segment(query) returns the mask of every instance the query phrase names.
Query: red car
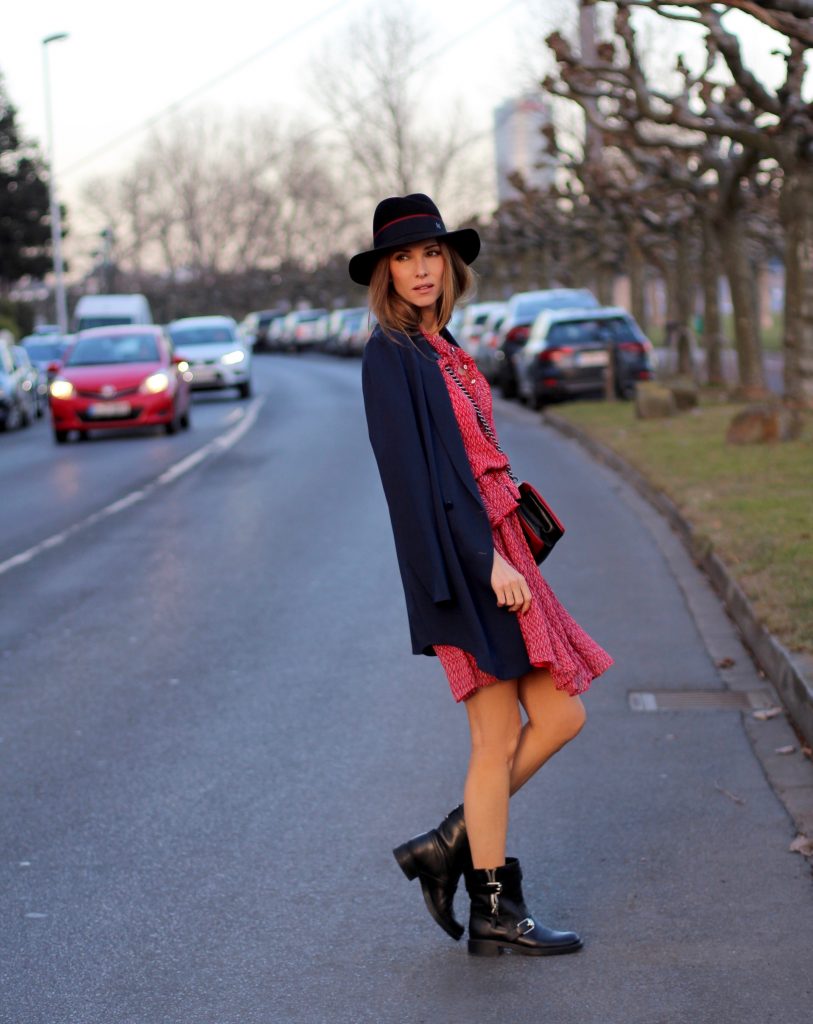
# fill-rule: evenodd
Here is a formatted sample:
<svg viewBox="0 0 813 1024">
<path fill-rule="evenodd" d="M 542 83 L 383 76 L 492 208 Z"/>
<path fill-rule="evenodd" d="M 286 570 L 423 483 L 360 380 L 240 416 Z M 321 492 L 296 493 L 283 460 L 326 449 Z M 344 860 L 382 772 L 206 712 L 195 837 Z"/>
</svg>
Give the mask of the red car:
<svg viewBox="0 0 813 1024">
<path fill-rule="evenodd" d="M 188 368 L 184 360 L 174 354 L 170 340 L 159 326 L 126 325 L 90 329 L 78 333 L 49 386 L 49 398 L 54 436 L 57 443 L 65 443 L 72 429 L 85 438 L 90 430 L 151 426 L 163 426 L 168 434 L 175 433 L 179 427 L 187 428 L 190 423 L 190 393 Z"/>
</svg>

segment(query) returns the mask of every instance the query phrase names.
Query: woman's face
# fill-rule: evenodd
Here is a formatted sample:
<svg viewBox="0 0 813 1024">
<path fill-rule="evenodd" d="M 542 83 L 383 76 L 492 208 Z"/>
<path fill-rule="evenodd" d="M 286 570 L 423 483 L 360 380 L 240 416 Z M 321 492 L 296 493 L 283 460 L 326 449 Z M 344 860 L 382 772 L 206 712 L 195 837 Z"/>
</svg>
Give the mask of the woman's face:
<svg viewBox="0 0 813 1024">
<path fill-rule="evenodd" d="M 394 290 L 402 298 L 416 307 L 423 308 L 433 306 L 441 296 L 443 274 L 445 263 L 442 251 L 438 243 L 430 240 L 413 244 L 396 250 L 389 255 L 389 269 Z"/>
</svg>

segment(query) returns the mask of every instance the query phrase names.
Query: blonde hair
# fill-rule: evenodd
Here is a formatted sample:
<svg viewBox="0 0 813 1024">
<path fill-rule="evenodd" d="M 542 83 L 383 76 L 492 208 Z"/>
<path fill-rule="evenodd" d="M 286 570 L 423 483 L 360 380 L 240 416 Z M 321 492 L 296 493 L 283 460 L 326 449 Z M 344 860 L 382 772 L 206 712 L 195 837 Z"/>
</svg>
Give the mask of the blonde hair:
<svg viewBox="0 0 813 1024">
<path fill-rule="evenodd" d="M 396 331 L 410 335 L 420 331 L 421 309 L 399 296 L 393 287 L 389 269 L 389 252 L 385 252 L 379 260 L 373 271 L 369 288 L 369 306 L 385 333 Z M 439 240 L 438 246 L 444 258 L 444 266 L 441 284 L 441 294 L 436 303 L 435 311 L 439 331 L 448 324 L 457 302 L 468 296 L 474 285 L 474 273 L 454 248 Z"/>
</svg>

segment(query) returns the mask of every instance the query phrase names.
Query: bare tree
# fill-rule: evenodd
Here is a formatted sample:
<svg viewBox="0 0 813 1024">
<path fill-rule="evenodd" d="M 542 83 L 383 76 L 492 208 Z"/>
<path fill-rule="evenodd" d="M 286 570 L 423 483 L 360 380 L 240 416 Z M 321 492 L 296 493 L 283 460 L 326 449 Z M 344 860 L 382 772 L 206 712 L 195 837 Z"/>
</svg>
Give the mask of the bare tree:
<svg viewBox="0 0 813 1024">
<path fill-rule="evenodd" d="M 351 207 L 362 201 L 365 211 L 370 202 L 392 193 L 429 192 L 441 207 L 459 218 L 469 212 L 482 187 L 481 173 L 473 159 L 472 146 L 477 137 L 467 128 L 459 100 L 436 106 L 437 96 L 420 85 L 428 67 L 443 56 L 427 52 L 425 42 L 430 36 L 412 8 L 386 1 L 372 6 L 313 63 L 314 91 L 330 119 L 330 130 L 337 143 L 335 151 L 344 168 L 344 178 L 353 184 L 354 195 L 345 198 Z M 366 215 L 359 220 L 366 225 Z"/>
<path fill-rule="evenodd" d="M 813 108 L 804 95 L 809 52 L 813 45 L 813 6 L 809 0 L 776 0 L 760 3 L 750 0 L 714 3 L 702 0 L 663 3 L 658 0 L 617 0 L 616 31 L 628 55 L 628 73 L 614 71 L 613 87 L 622 88 L 625 107 L 635 106 L 639 124 L 677 126 L 734 147 L 738 158 L 750 168 L 761 161 L 775 162 L 783 177 L 779 213 L 785 234 L 784 258 L 786 277 L 784 352 L 784 386 L 786 401 L 798 407 L 813 407 L 813 275 L 810 271 L 813 233 Z M 643 5 L 665 19 L 688 22 L 703 29 L 709 58 L 700 75 L 683 75 L 684 87 L 674 93 L 650 86 L 643 74 L 629 10 Z M 738 9 L 784 35 L 785 79 L 777 91 L 769 90 L 747 66 L 737 37 L 722 23 L 726 9 Z M 739 241 L 729 255 L 742 261 L 744 247 Z M 727 85 L 714 72 L 722 66 L 730 79 Z M 746 276 L 743 266 L 736 267 L 735 277 Z"/>
<path fill-rule="evenodd" d="M 178 118 L 150 137 L 132 167 L 117 179 L 92 182 L 85 190 L 85 199 L 114 231 L 116 263 L 132 271 L 161 271 L 172 276 L 236 274 L 293 261 L 316 262 L 341 249 L 347 223 L 329 169 L 313 139 L 305 132 L 284 132 L 270 116 L 227 118 L 200 110 Z"/>
<path fill-rule="evenodd" d="M 582 104 L 586 117 L 606 134 L 615 136 L 628 151 L 657 147 L 671 149 L 676 158 L 663 175 L 677 189 L 682 189 L 709 219 L 703 236 L 709 248 L 716 242 L 730 283 L 735 313 L 735 329 L 741 388 L 747 394 L 763 393 L 765 385 L 754 297 L 754 275 L 749 253 L 745 210 L 760 163 L 768 157 L 766 138 L 773 144 L 776 133 L 762 124 L 762 111 L 775 114 L 770 95 L 743 66 L 737 39 L 722 26 L 718 10 L 698 3 L 695 15 L 665 13 L 706 29 L 707 60 L 700 73 L 692 73 L 681 57 L 677 60 L 674 89 L 652 84 L 644 72 L 640 45 L 628 13 L 635 0 L 619 0 L 614 23 L 616 39 L 603 43 L 593 63 L 584 63 L 561 35 L 555 34 L 548 39 L 559 61 L 560 79 L 548 85 Z M 645 5 L 664 14 L 659 3 Z M 721 69 L 728 72 L 728 82 L 720 76 Z M 717 238 L 713 240 L 709 231 L 716 230 Z M 756 106 L 760 98 L 767 106 Z"/>
</svg>

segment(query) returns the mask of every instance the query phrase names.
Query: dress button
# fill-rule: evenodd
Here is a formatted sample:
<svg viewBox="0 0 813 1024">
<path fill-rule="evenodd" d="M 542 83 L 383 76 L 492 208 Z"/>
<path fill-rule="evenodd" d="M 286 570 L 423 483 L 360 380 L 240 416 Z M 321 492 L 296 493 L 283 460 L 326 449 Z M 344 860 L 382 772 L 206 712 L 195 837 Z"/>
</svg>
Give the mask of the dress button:
<svg viewBox="0 0 813 1024">
<path fill-rule="evenodd" d="M 450 510 L 454 508 L 454 503 L 450 500 L 444 500 L 444 507 L 446 510 Z"/>
</svg>

